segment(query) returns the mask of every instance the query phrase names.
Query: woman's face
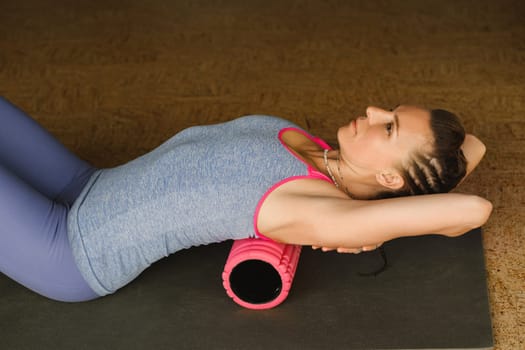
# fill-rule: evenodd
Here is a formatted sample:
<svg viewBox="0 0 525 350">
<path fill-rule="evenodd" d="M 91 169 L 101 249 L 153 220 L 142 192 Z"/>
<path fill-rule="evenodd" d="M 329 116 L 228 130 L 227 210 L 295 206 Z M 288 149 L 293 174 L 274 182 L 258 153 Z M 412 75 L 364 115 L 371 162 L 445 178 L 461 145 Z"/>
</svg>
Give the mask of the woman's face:
<svg viewBox="0 0 525 350">
<path fill-rule="evenodd" d="M 419 107 L 402 105 L 390 111 L 375 107 L 367 107 L 366 112 L 366 117 L 361 116 L 339 129 L 337 135 L 341 158 L 345 163 L 356 171 L 369 170 L 376 172 L 388 169 L 395 169 L 401 164 L 403 160 L 415 150 L 420 149 L 432 140 L 432 132 L 430 128 L 430 111 Z"/>
</svg>

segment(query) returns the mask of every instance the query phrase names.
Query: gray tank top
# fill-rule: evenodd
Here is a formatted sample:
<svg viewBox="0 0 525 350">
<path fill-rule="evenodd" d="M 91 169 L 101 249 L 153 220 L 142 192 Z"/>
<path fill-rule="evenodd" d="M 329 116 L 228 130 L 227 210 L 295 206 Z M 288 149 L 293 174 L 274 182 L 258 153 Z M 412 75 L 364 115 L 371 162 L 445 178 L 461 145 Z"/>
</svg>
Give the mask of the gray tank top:
<svg viewBox="0 0 525 350">
<path fill-rule="evenodd" d="M 88 283 L 97 294 L 104 295 L 112 293 L 131 281 L 152 263 L 179 250 L 199 245 L 257 236 L 257 213 L 266 195 L 281 184 L 297 178 L 314 177 L 327 180 L 326 176 L 315 171 L 309 166 L 294 156 L 280 140 L 280 132 L 293 128 L 305 134 L 324 148 L 330 148 L 321 140 L 311 136 L 287 120 L 266 116 L 248 116 L 217 125 L 193 127 L 182 131 L 151 152 L 121 166 L 97 171 L 90 179 L 68 214 L 68 235 L 78 267 Z"/>
</svg>

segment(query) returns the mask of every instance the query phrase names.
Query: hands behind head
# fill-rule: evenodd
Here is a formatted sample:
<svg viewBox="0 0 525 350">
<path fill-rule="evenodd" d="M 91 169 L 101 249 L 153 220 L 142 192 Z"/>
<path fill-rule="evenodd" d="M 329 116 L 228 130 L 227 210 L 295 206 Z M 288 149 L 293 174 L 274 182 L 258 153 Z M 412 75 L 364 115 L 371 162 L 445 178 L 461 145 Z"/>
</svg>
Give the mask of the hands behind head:
<svg viewBox="0 0 525 350">
<path fill-rule="evenodd" d="M 466 174 L 462 181 L 475 169 L 480 162 L 486 152 L 486 148 L 482 141 L 478 139 L 478 138 L 471 134 L 466 134 L 464 142 L 461 148 L 465 157 L 467 161 L 467 167 Z M 336 251 L 339 253 L 349 253 L 358 254 L 362 252 L 373 251 L 379 247 L 384 243 L 380 243 L 376 245 L 369 245 L 361 247 L 342 247 L 334 248 L 330 247 L 312 246 L 312 250 L 321 249 L 323 252 Z"/>
</svg>

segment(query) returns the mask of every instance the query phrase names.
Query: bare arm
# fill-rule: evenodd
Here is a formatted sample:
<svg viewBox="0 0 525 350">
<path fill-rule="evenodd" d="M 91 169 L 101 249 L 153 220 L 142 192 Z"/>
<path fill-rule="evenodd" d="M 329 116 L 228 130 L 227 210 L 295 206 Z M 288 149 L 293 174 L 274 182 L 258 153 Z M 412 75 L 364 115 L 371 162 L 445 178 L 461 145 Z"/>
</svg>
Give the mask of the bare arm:
<svg viewBox="0 0 525 350">
<path fill-rule="evenodd" d="M 492 204 L 479 196 L 454 193 L 416 196 L 370 201 L 362 201 L 343 198 L 291 195 L 281 201 L 282 208 L 288 208 L 288 212 L 293 222 L 268 233 L 269 237 L 287 243 L 318 246 L 333 248 L 344 247 L 351 248 L 375 245 L 398 237 L 437 234 L 449 236 L 457 236 L 484 224 L 492 211 Z"/>
<path fill-rule="evenodd" d="M 467 165 L 466 174 L 460 183 L 464 181 L 467 176 L 469 176 L 478 165 L 486 153 L 486 147 L 480 139 L 471 134 L 467 134 L 461 148 L 467 161 Z M 351 248 L 345 248 L 340 246 L 336 248 L 332 248 L 325 246 L 322 247 L 324 251 L 336 249 L 340 252 L 346 252 L 355 253 L 364 250 L 373 250 L 384 241 L 379 241 L 374 244 L 361 246 L 354 246 Z M 455 235 L 462 232 L 460 226 L 456 226 L 456 228 L 450 227 L 447 232 L 443 231 L 443 234 Z M 320 248 L 318 245 L 314 245 L 313 249 Z M 435 208 L 441 213 L 442 208 Z M 464 231 L 468 231 L 468 227 L 467 229 Z M 455 230 L 456 234 L 453 234 Z"/>
</svg>

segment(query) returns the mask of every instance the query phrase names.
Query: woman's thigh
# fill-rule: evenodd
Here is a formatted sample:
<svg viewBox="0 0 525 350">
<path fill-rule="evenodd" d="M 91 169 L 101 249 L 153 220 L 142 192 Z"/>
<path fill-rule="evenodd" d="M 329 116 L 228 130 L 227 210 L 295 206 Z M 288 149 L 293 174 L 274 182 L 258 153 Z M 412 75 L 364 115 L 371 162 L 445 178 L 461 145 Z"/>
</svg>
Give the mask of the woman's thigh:
<svg viewBox="0 0 525 350">
<path fill-rule="evenodd" d="M 67 235 L 67 208 L 63 205 L 50 200 L 20 179 L 10 171 L 0 165 L 0 271 L 17 282 L 38 293 L 52 299 L 69 302 L 90 300 L 97 297 L 82 277 L 73 258 Z"/>
<path fill-rule="evenodd" d="M 47 197 L 53 199 L 57 199 L 66 203 L 71 204 L 76 198 L 86 182 L 93 173 L 95 169 L 72 153 L 55 138 L 28 115 L 5 99 L 0 96 L 0 164 L 6 168 Z"/>
</svg>

